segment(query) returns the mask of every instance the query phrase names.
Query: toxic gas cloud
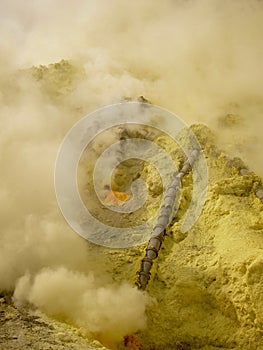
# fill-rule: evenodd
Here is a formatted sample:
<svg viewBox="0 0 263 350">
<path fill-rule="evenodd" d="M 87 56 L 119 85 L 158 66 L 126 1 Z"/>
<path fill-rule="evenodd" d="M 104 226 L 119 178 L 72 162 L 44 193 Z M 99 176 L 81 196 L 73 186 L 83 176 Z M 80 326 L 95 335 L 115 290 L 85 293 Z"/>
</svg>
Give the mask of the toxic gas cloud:
<svg viewBox="0 0 263 350">
<path fill-rule="evenodd" d="M 25 2 L 2 0 L 0 6 L 0 153 L 1 170 L 0 179 L 1 234 L 0 239 L 0 289 L 14 291 L 16 302 L 28 301 L 51 315 L 63 315 L 63 319 L 94 332 L 114 334 L 115 339 L 146 325 L 144 313 L 148 299 L 124 282 L 120 285 L 112 285 L 110 279 L 96 263 L 96 255 L 87 247 L 87 243 L 71 231 L 61 215 L 56 203 L 53 184 L 54 165 L 59 145 L 69 128 L 83 116 L 97 108 L 129 98 L 134 99 L 142 94 L 155 104 L 170 110 L 187 122 L 204 122 L 217 132 L 219 143 L 233 155 L 241 156 L 251 169 L 263 175 L 261 164 L 262 160 L 263 54 L 263 2 L 258 0 L 166 0 L 161 2 L 146 0 L 135 2 L 125 0 L 97 1 L 29 0 Z M 42 89 L 33 74 L 26 73 L 30 67 L 58 62 L 62 59 L 68 59 L 79 69 L 70 91 L 65 91 L 67 99 L 57 98 L 55 89 Z M 124 319 L 118 308 L 127 310 L 129 318 Z M 47 79 L 47 84 L 60 84 L 58 80 L 51 82 Z"/>
<path fill-rule="evenodd" d="M 119 286 L 114 286 L 98 287 L 92 274 L 86 275 L 79 272 L 74 272 L 62 267 L 57 269 L 44 269 L 33 279 L 28 275 L 23 276 L 19 281 L 15 290 L 14 299 L 18 302 L 28 301 L 45 311 L 49 315 L 56 316 L 63 320 L 76 325 L 85 329 L 92 334 L 99 335 L 103 341 L 120 341 L 122 335 L 128 334 L 144 327 L 146 320 L 144 313 L 146 303 L 149 302 L 149 298 L 127 284 L 123 284 Z"/>
</svg>

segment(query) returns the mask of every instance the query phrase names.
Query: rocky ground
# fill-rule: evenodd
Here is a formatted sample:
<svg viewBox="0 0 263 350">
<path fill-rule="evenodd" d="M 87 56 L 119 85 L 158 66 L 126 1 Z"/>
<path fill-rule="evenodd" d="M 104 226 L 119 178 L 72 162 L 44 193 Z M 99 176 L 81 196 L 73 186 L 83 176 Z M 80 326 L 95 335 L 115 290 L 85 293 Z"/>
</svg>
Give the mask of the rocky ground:
<svg viewBox="0 0 263 350">
<path fill-rule="evenodd" d="M 38 350 L 48 350 L 52 349 L 61 350 L 86 350 L 107 349 L 97 341 L 89 341 L 81 330 L 75 328 L 47 317 L 40 312 L 24 307 L 17 308 L 13 303 L 10 295 L 5 295 L 0 298 L 0 350 L 25 350 L 29 349 Z"/>
</svg>

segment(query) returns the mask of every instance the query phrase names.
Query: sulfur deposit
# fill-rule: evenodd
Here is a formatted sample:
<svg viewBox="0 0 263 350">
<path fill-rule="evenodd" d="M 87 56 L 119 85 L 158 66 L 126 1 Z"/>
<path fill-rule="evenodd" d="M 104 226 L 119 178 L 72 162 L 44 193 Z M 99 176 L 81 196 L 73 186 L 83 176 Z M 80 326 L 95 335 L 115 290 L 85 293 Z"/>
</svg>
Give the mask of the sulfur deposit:
<svg viewBox="0 0 263 350">
<path fill-rule="evenodd" d="M 139 334 L 143 344 L 142 349 L 263 349 L 262 337 L 263 327 L 262 318 L 263 302 L 262 298 L 263 286 L 262 268 L 263 260 L 263 204 L 255 193 L 262 180 L 253 171 L 241 176 L 240 170 L 245 166 L 240 159 L 228 157 L 224 152 L 216 147 L 212 134 L 207 127 L 195 124 L 192 128 L 200 141 L 208 163 L 209 173 L 209 190 L 203 211 L 197 222 L 191 230 L 185 234 L 180 233 L 180 227 L 191 196 L 191 177 L 190 173 L 183 181 L 182 198 L 176 218 L 168 231 L 157 259 L 154 263 L 154 271 L 147 290 L 156 302 L 147 309 L 147 328 Z M 124 253 L 105 251 L 107 257 L 111 257 L 111 263 L 116 264 L 115 278 L 120 281 L 130 271 L 136 271 L 139 265 L 138 258 L 144 257 L 144 251 L 141 247 Z M 172 152 L 177 148 L 166 140 L 166 149 Z M 153 182 L 159 180 L 151 178 Z"/>
<path fill-rule="evenodd" d="M 263 256 L 262 252 L 263 244 L 263 206 L 261 200 L 254 193 L 261 180 L 253 172 L 243 176 L 239 174 L 240 161 L 228 158 L 226 154 L 216 148 L 209 131 L 206 127 L 194 126 L 207 158 L 209 170 L 209 191 L 203 211 L 194 227 L 185 234 L 180 233 L 180 225 L 191 194 L 191 181 L 187 179 L 183 180 L 183 197 L 177 218 L 168 233 L 165 239 L 156 264 L 156 271 L 148 289 L 149 293 L 156 298 L 157 302 L 154 308 L 148 311 L 148 326 L 143 336 L 147 344 L 145 349 L 215 349 L 219 348 L 228 349 L 262 349 L 262 317 L 263 303 L 262 299 L 263 283 L 262 270 Z"/>
<path fill-rule="evenodd" d="M 1 192 L 2 197 L 8 199 L 8 205 L 12 206 L 14 198 L 20 209 L 20 220 L 9 227 L 4 220 L 1 241 L 2 258 L 0 270 L 1 276 L 1 322 L 3 331 L 0 338 L 0 349 L 55 349 L 87 349 L 104 348 L 99 342 L 111 349 L 125 349 L 124 336 L 135 337 L 137 346 L 144 350 L 197 350 L 234 349 L 263 350 L 263 252 L 263 203 L 256 194 L 262 186 L 260 177 L 250 170 L 244 171 L 246 165 L 238 158 L 229 155 L 217 145 L 217 139 L 206 125 L 192 124 L 191 129 L 196 135 L 206 158 L 209 174 L 209 185 L 205 204 L 199 219 L 189 231 L 183 234 L 180 229 L 192 195 L 192 178 L 190 173 L 183 178 L 180 206 L 175 218 L 167 231 L 160 251 L 151 271 L 152 275 L 146 294 L 135 289 L 136 272 L 145 253 L 145 245 L 117 250 L 96 246 L 82 239 L 72 232 L 60 215 L 49 186 L 47 193 L 40 191 L 42 184 L 34 180 L 46 176 L 34 168 L 35 174 L 29 166 L 32 157 L 38 161 L 42 157 L 50 167 L 50 160 L 45 160 L 45 151 L 53 158 L 63 134 L 72 123 L 72 113 L 76 122 L 86 106 L 74 97 L 75 90 L 86 80 L 82 66 L 64 60 L 46 67 L 42 66 L 16 73 L 16 87 L 4 81 L 3 99 L 10 110 L 11 97 L 16 91 L 18 100 L 23 96 L 22 86 L 26 80 L 33 99 L 31 107 L 37 114 L 37 105 L 45 106 L 44 115 L 40 114 L 40 121 L 44 116 L 54 128 L 49 131 L 49 123 L 37 124 L 35 118 L 31 120 L 35 134 L 30 136 L 36 140 L 33 151 L 25 144 L 21 151 L 8 145 L 5 150 L 7 155 L 15 157 L 17 152 L 23 155 L 23 162 L 15 164 L 20 168 L 21 181 L 26 178 L 32 179 L 30 187 L 22 188 L 21 195 L 16 193 L 12 176 L 8 179 L 13 197 Z M 126 217 L 126 224 L 143 220 L 159 207 L 163 190 L 158 173 L 152 171 L 151 165 L 132 160 L 122 164 L 113 175 L 114 192 L 121 193 L 120 198 L 128 198 L 130 183 L 140 177 L 148 183 L 147 210 Z M 140 137 L 147 138 L 164 148 L 178 166 L 184 162 L 184 155 L 177 145 L 166 135 L 152 130 L 133 130 L 129 129 L 114 130 L 111 136 L 113 140 L 119 137 Z M 89 159 L 83 157 L 80 172 L 80 187 L 83 197 L 95 212 L 102 210 L 87 193 L 86 177 L 105 144 L 98 139 L 91 147 L 93 151 Z M 226 116 L 218 121 L 225 129 L 240 122 L 239 118 Z M 50 141 L 41 137 L 44 125 L 52 141 L 50 148 L 46 148 Z M 64 114 L 63 123 L 59 124 L 61 107 Z M 31 200 L 37 197 L 36 206 L 32 207 Z M 15 171 L 15 166 L 12 162 L 12 175 Z M 52 179 L 47 177 L 46 181 L 52 183 Z M 107 216 L 108 220 L 114 221 L 113 217 Z M 26 109 L 20 113 L 28 114 Z M 21 141 L 24 134 L 20 133 Z"/>
</svg>

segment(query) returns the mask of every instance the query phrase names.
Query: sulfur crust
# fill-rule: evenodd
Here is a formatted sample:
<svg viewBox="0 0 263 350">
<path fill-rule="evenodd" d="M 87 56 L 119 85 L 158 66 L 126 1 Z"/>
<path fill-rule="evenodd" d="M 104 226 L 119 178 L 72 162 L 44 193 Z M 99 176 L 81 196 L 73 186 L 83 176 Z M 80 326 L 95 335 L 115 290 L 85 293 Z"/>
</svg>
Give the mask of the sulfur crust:
<svg viewBox="0 0 263 350">
<path fill-rule="evenodd" d="M 154 265 L 148 291 L 155 301 L 147 310 L 148 321 L 147 326 L 139 335 L 145 350 L 156 349 L 200 349 L 204 350 L 223 349 L 243 349 L 258 350 L 263 349 L 263 205 L 255 195 L 255 190 L 261 179 L 253 173 L 241 176 L 235 162 L 222 151 L 217 148 L 209 129 L 201 124 L 192 127 L 200 142 L 207 160 L 209 172 L 209 188 L 204 208 L 197 222 L 191 230 L 185 234 L 179 233 L 185 211 L 190 202 L 192 181 L 190 175 L 184 180 L 183 199 L 177 218 L 168 232 L 158 258 Z M 121 281 L 130 276 L 130 282 L 134 283 L 134 275 L 144 254 L 144 245 L 126 250 L 111 250 L 97 247 L 97 252 L 108 261 L 108 269 L 116 282 Z M 60 79 L 44 78 L 46 71 L 43 67 L 34 70 L 34 76 L 43 81 L 43 85 L 51 94 L 55 93 L 54 87 L 59 86 L 59 94 L 68 93 L 69 89 L 64 89 Z M 144 167 L 143 176 L 155 184 L 155 174 Z M 60 63 L 60 66 L 49 68 L 50 75 L 56 75 L 58 70 L 65 69 L 65 63 Z M 166 143 L 166 148 L 171 152 L 175 151 L 175 146 L 163 139 Z M 153 185 L 152 191 L 159 191 L 158 185 Z M 71 86 L 71 81 L 69 77 L 64 84 Z M 182 155 L 174 160 L 179 164 Z M 157 138 L 156 143 L 163 141 Z M 73 73 L 67 66 L 68 72 Z"/>
<path fill-rule="evenodd" d="M 191 230 L 185 234 L 179 233 L 183 217 L 183 210 L 179 211 L 176 221 L 171 228 L 165 240 L 156 265 L 156 271 L 149 286 L 148 291 L 157 301 L 157 305 L 148 311 L 148 327 L 142 336 L 146 343 L 145 349 L 157 348 L 164 349 L 230 349 L 262 349 L 262 340 L 263 320 L 262 316 L 263 306 L 263 272 L 263 204 L 255 195 L 255 189 L 260 182 L 260 178 L 253 173 L 243 176 L 239 175 L 236 162 L 228 158 L 224 152 L 216 149 L 211 133 L 205 126 L 196 125 L 192 127 L 200 141 L 208 163 L 209 173 L 209 190 L 204 208 L 197 222 Z M 191 189 L 191 182 L 188 177 L 184 182 L 184 198 Z M 188 205 L 187 200 L 180 205 Z"/>
</svg>

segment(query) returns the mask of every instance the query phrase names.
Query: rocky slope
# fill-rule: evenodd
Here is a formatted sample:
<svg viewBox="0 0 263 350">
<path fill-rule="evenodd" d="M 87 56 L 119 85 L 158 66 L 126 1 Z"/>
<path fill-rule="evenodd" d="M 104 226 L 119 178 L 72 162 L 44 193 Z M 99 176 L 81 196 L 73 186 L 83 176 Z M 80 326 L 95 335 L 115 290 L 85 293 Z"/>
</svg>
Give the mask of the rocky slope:
<svg viewBox="0 0 263 350">
<path fill-rule="evenodd" d="M 63 350 L 75 349 L 82 350 L 97 350 L 95 349 L 107 350 L 97 341 L 89 341 L 85 336 L 85 332 L 69 326 L 64 323 L 57 322 L 56 320 L 49 318 L 40 312 L 27 307 L 23 307 L 17 308 L 13 303 L 10 295 L 7 294 L 0 297 L 0 350 L 19 350 L 23 349 L 44 350 L 48 350 L 52 349 Z"/>
</svg>

